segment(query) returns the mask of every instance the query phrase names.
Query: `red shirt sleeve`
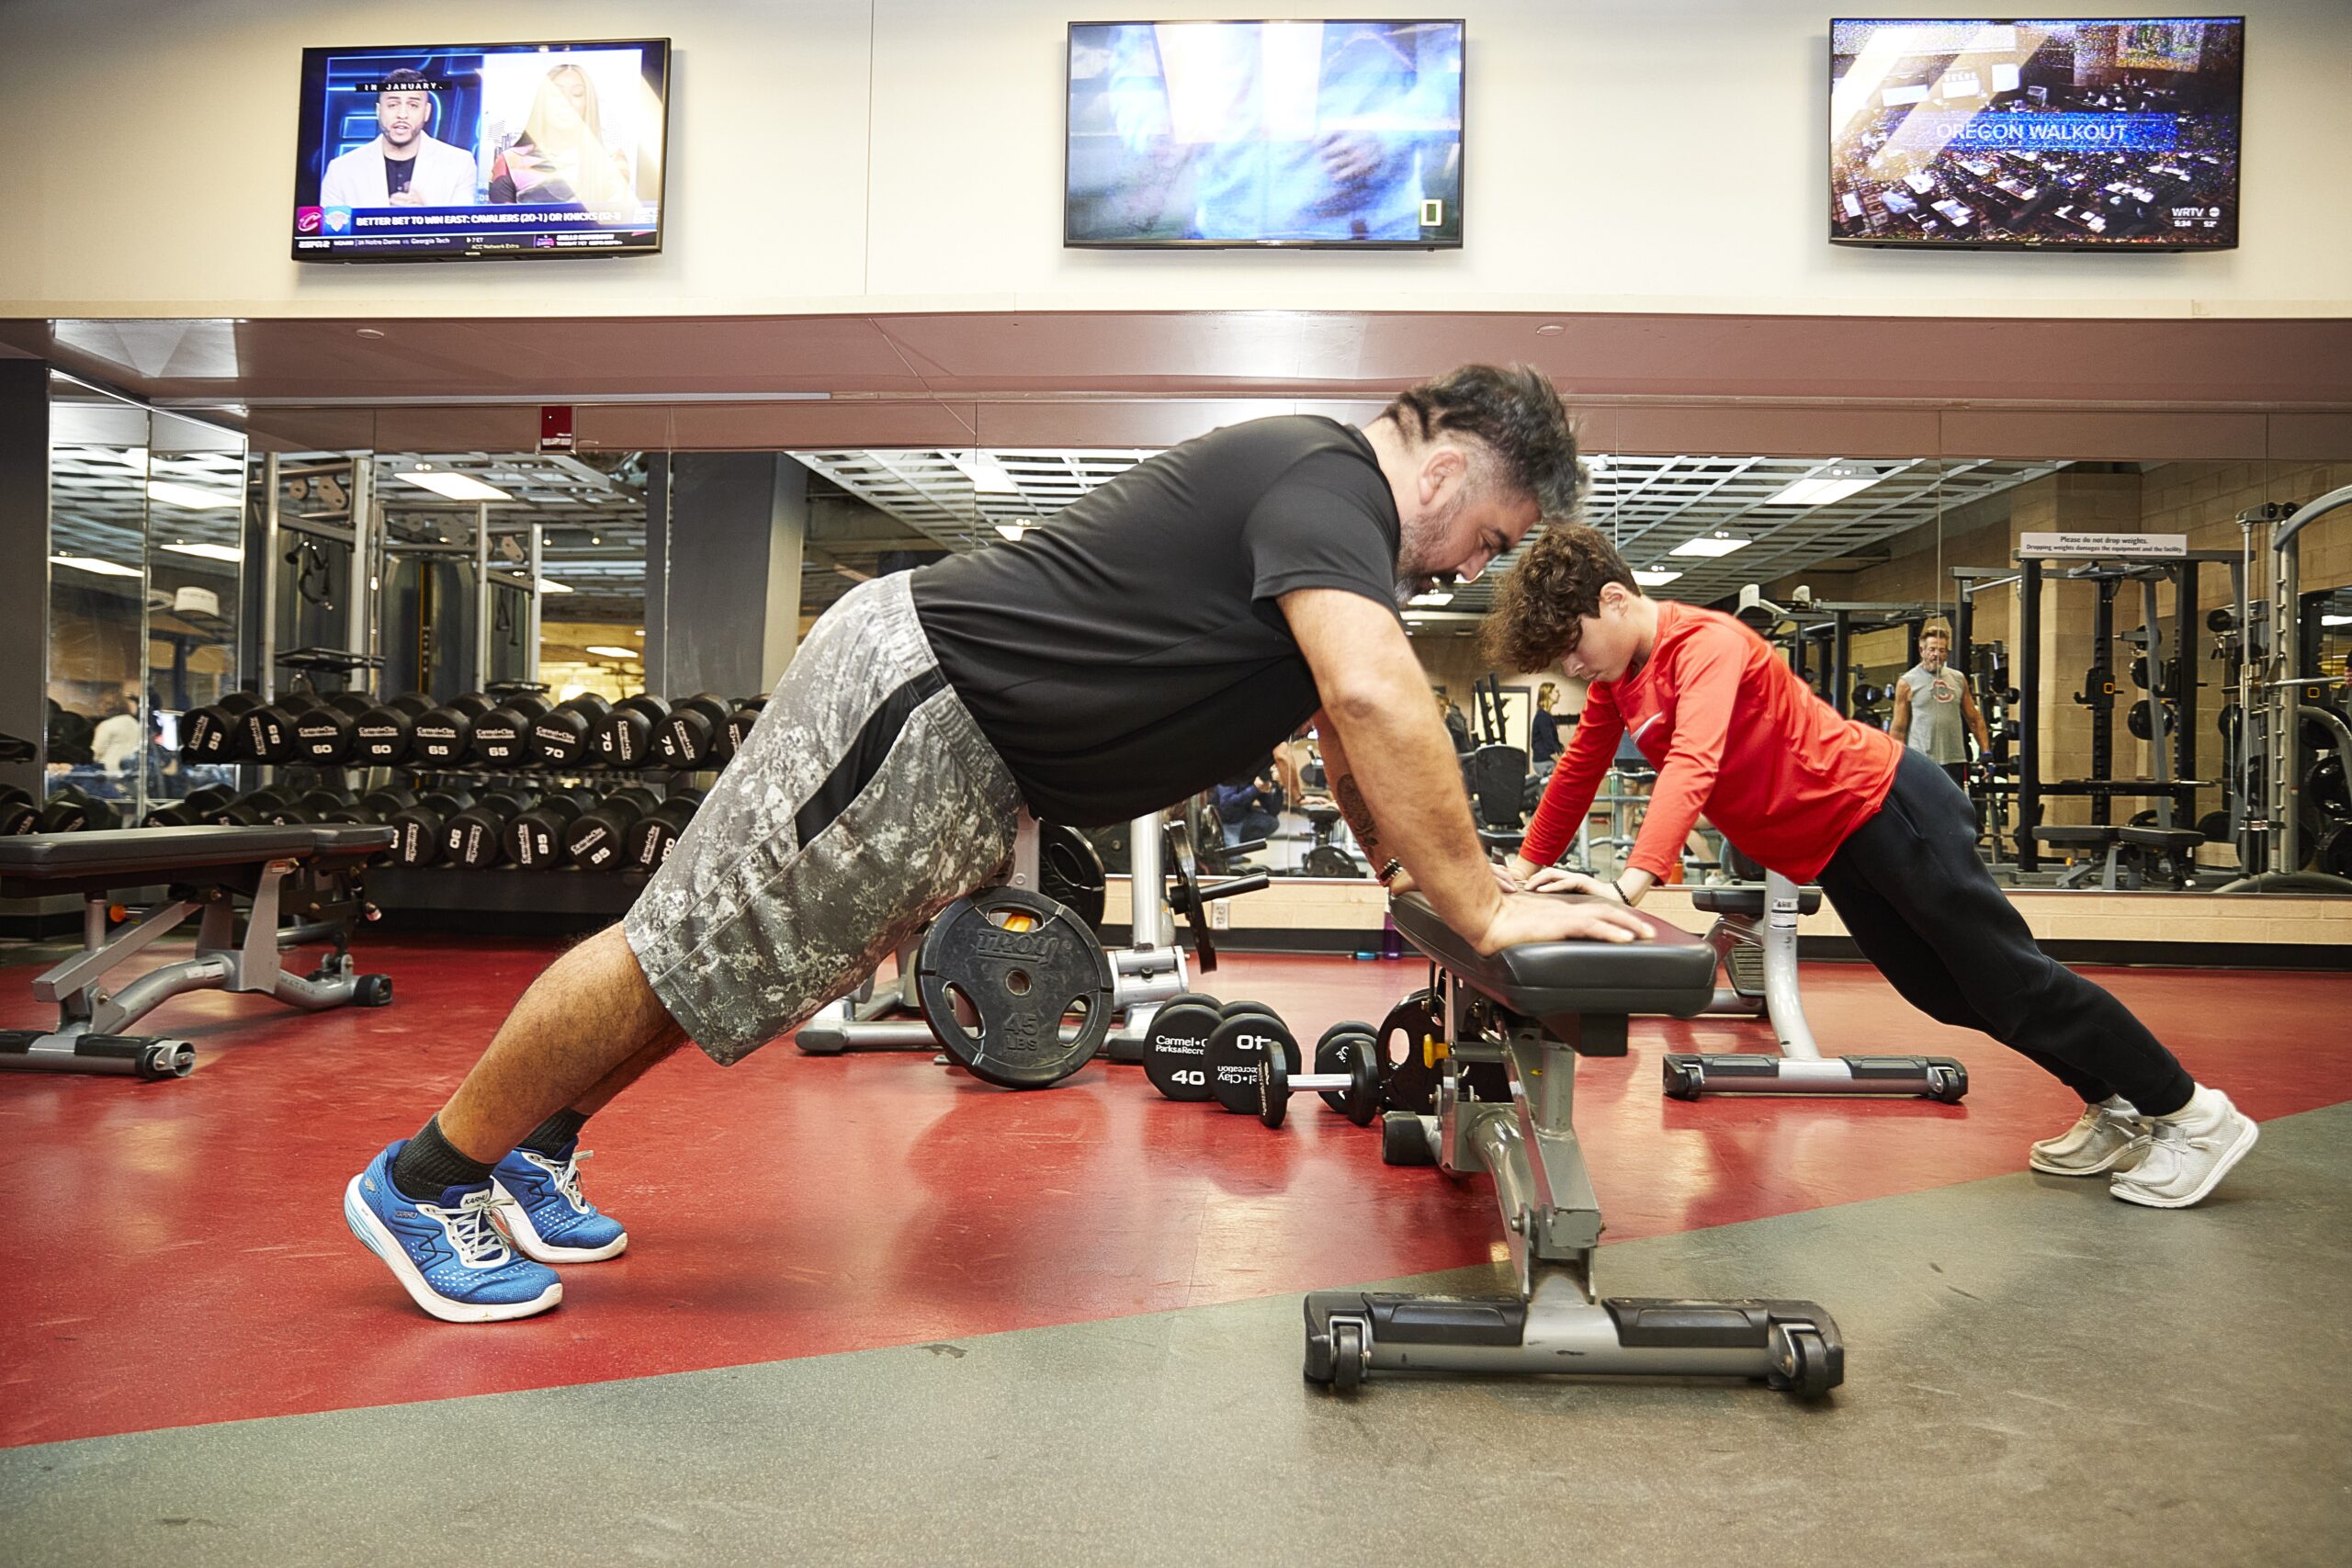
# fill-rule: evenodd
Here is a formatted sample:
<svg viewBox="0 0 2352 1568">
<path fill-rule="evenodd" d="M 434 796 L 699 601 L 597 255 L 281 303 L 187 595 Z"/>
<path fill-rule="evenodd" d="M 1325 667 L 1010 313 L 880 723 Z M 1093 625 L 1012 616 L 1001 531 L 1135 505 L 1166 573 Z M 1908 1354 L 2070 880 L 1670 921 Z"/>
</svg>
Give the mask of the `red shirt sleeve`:
<svg viewBox="0 0 2352 1568">
<path fill-rule="evenodd" d="M 1623 733 L 1623 722 L 1614 704 L 1597 684 L 1589 689 L 1585 706 L 1564 755 L 1555 765 L 1520 850 L 1521 856 L 1538 868 L 1554 865 L 1575 837 L 1613 759 Z"/>
<path fill-rule="evenodd" d="M 1747 652 L 1735 630 L 1704 625 L 1673 649 L 1669 662 L 1658 671 L 1661 685 L 1673 695 L 1673 729 L 1628 866 L 1647 871 L 1657 882 L 1664 882 L 1715 788 Z"/>
</svg>

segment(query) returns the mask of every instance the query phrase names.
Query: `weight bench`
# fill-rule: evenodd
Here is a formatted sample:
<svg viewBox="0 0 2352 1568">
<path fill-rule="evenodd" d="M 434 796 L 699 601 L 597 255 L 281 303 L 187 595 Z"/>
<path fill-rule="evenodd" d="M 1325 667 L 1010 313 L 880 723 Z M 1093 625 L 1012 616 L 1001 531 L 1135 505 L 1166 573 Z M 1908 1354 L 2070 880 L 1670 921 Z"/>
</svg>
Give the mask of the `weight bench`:
<svg viewBox="0 0 2352 1568">
<path fill-rule="evenodd" d="M 1716 989 L 1705 1012 L 1767 1018 L 1780 1042 L 1781 1055 L 1668 1054 L 1663 1059 L 1665 1091 L 1671 1098 L 1696 1100 L 1705 1092 L 1850 1097 L 1922 1097 L 1956 1104 L 1966 1095 L 1966 1068 L 1955 1058 L 1917 1055 L 1823 1055 L 1804 1014 L 1798 987 L 1797 919 L 1818 909 L 1823 893 L 1738 858 L 1737 870 L 1756 869 L 1762 880 L 1753 885 L 1691 889 L 1693 907 L 1717 917 L 1706 939 L 1730 984 Z"/>
<path fill-rule="evenodd" d="M 1604 1225 L 1572 1125 L 1575 1055 L 1624 1055 L 1629 1013 L 1699 1014 L 1713 999 L 1715 953 L 1703 941 L 1652 918 L 1653 940 L 1633 944 L 1574 942 L 1525 944 L 1486 957 L 1439 920 L 1419 894 L 1407 894 L 1391 907 L 1397 929 L 1438 966 L 1438 1016 L 1447 1021 L 1443 1064 L 1434 1116 L 1391 1111 L 1383 1119 L 1383 1158 L 1388 1164 L 1434 1164 L 1452 1175 L 1483 1171 L 1492 1179 L 1517 1277 L 1517 1295 L 1487 1299 L 1328 1290 L 1306 1297 L 1306 1378 L 1348 1392 L 1374 1371 L 1755 1378 L 1804 1397 L 1818 1396 L 1843 1381 L 1843 1346 L 1834 1321 L 1818 1304 L 1797 1301 L 1597 1298 L 1592 1280 L 1592 1257 Z M 1471 1099 L 1463 1064 L 1502 1062 L 1510 1078 L 1509 1100 Z"/>
<path fill-rule="evenodd" d="M 171 997 L 200 988 L 266 992 L 295 1007 L 315 1011 L 346 1005 L 382 1006 L 391 998 L 390 976 L 356 974 L 349 948 L 354 924 L 366 912 L 356 876 L 364 861 L 391 847 L 393 831 L 387 827 L 189 827 L 19 836 L 0 840 L 0 897 L 19 898 L 78 892 L 85 899 L 85 951 L 36 978 L 34 996 L 59 1007 L 61 1021 L 53 1032 L 0 1031 L 0 1070 L 83 1071 L 159 1079 L 186 1077 L 192 1070 L 195 1048 L 187 1040 L 125 1033 L 142 1015 Z M 201 911 L 195 955 L 108 989 L 107 974 Z M 107 911 L 115 889 L 167 886 L 171 899 L 109 936 Z M 288 974 L 279 962 L 283 949 L 314 942 L 331 942 L 335 951 L 308 978 Z M 237 898 L 251 901 L 242 937 L 235 932 Z"/>
</svg>

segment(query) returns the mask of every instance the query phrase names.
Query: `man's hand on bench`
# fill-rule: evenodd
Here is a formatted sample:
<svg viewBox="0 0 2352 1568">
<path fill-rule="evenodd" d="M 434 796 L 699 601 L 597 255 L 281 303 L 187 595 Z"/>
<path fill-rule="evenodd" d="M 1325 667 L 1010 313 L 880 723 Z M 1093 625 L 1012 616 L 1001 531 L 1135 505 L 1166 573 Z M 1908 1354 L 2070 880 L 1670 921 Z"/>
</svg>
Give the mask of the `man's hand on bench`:
<svg viewBox="0 0 2352 1568">
<path fill-rule="evenodd" d="M 1472 939 L 1479 953 L 1487 955 L 1521 943 L 1577 940 L 1625 942 L 1647 939 L 1650 928 L 1639 916 L 1613 902 L 1576 902 L 1533 894 L 1507 895 L 1491 922 Z"/>
</svg>

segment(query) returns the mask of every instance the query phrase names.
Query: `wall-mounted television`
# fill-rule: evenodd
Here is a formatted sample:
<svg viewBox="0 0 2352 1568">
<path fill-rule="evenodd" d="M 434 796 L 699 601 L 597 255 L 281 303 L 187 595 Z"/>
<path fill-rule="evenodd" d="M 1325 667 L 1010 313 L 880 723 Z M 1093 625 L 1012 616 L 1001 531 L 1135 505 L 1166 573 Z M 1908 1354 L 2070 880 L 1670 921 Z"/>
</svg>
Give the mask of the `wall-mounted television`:
<svg viewBox="0 0 2352 1568">
<path fill-rule="evenodd" d="M 1322 247 L 1357 249 L 1451 249 L 1462 245 L 1464 23 L 1453 20 L 1298 20 L 1074 23 L 1069 28 L 1065 244 L 1076 247 Z"/>
<path fill-rule="evenodd" d="M 2012 20 L 1834 20 L 1831 25 L 1829 231 L 1833 243 L 1891 247 L 1939 246 L 2169 251 L 2226 249 L 2238 245 L 2243 17 Z"/>
<path fill-rule="evenodd" d="M 291 234 L 292 256 L 299 261 L 410 261 L 651 254 L 662 249 L 669 39 L 309 49 L 303 54 Z"/>
</svg>

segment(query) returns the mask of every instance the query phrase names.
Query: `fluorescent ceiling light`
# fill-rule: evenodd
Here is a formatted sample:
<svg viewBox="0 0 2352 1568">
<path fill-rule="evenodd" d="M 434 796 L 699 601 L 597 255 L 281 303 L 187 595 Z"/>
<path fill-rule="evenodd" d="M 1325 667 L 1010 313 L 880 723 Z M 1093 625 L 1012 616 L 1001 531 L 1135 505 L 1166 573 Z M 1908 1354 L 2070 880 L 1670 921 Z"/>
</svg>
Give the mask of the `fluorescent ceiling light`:
<svg viewBox="0 0 2352 1568">
<path fill-rule="evenodd" d="M 145 488 L 150 500 L 186 509 L 198 510 L 233 509 L 241 504 L 240 496 L 233 491 L 203 489 L 164 479 L 150 479 Z"/>
<path fill-rule="evenodd" d="M 1410 605 L 1437 607 L 1450 604 L 1454 596 L 1452 592 L 1442 590 L 1433 590 L 1412 596 L 1408 602 Z"/>
<path fill-rule="evenodd" d="M 632 630 L 632 636 L 641 639 L 645 635 L 644 631 L 640 628 Z"/>
<path fill-rule="evenodd" d="M 50 558 L 52 563 L 99 575 L 138 578 L 143 575 L 140 569 L 97 558 L 68 555 L 53 555 Z"/>
<path fill-rule="evenodd" d="M 1655 587 L 1663 586 L 1679 579 L 1683 573 L 1678 570 L 1648 569 L 1635 569 L 1633 573 L 1638 584 L 1644 587 Z"/>
<path fill-rule="evenodd" d="M 447 470 L 420 469 L 413 471 L 394 471 L 393 478 L 453 500 L 464 502 L 508 502 L 514 499 L 510 493 L 464 474 Z"/>
<path fill-rule="evenodd" d="M 605 645 L 592 645 L 584 650 L 591 654 L 604 657 L 632 660 L 639 657 L 638 650 L 633 649 Z"/>
<path fill-rule="evenodd" d="M 575 591 L 571 587 L 556 581 L 541 577 L 537 580 L 537 591 L 542 594 L 570 593 Z"/>
<path fill-rule="evenodd" d="M 2320 624 L 2324 626 L 2352 626 L 2352 615 L 2322 615 Z"/>
<path fill-rule="evenodd" d="M 1815 476 L 1795 480 L 1758 504 L 1772 506 L 1815 506 L 1829 504 L 1848 498 L 1878 483 L 1883 476 L 1872 469 L 1834 466 Z"/>
<path fill-rule="evenodd" d="M 187 544 L 175 543 L 159 547 L 164 550 L 203 558 L 233 563 L 242 562 L 242 550 L 237 547 L 208 543 Z"/>
<path fill-rule="evenodd" d="M 1030 525 L 1019 524 L 997 524 L 994 530 L 1004 539 L 1017 542 L 1029 529 Z"/>
<path fill-rule="evenodd" d="M 1723 558 L 1748 546 L 1753 541 L 1744 538 L 1734 538 L 1719 535 L 1691 538 L 1675 547 L 1668 553 L 1674 556 L 1690 557 Z"/>
<path fill-rule="evenodd" d="M 950 461 L 971 483 L 976 492 L 985 494 L 1019 494 L 1019 486 L 998 457 L 990 452 L 976 450 L 967 453 L 950 453 Z"/>
</svg>

